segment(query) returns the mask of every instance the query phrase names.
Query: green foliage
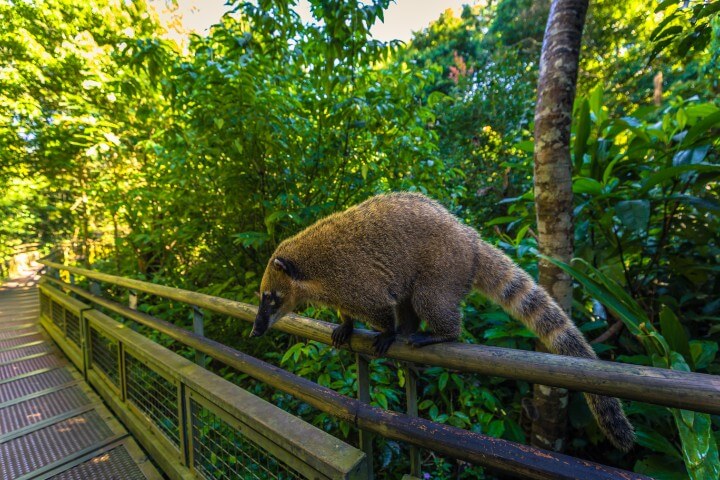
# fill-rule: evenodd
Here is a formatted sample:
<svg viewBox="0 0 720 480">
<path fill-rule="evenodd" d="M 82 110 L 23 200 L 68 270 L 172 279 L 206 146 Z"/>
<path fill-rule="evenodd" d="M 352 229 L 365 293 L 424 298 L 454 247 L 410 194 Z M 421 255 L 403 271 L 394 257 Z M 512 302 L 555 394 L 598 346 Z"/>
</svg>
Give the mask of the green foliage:
<svg viewBox="0 0 720 480">
<path fill-rule="evenodd" d="M 657 330 L 647 317 L 638 303 L 633 300 L 619 285 L 599 270 L 582 260 L 578 261 L 585 266 L 587 273 L 574 268 L 559 261 L 545 257 L 571 275 L 625 324 L 630 333 L 641 342 L 656 367 L 685 371 L 690 371 L 686 359 L 690 357 L 690 346 L 685 331 L 673 311 L 664 306 L 660 314 L 661 331 Z M 683 458 L 687 472 L 693 480 L 698 480 L 717 477 L 720 473 L 720 461 L 715 437 L 711 427 L 711 418 L 709 414 L 702 414 L 686 410 L 668 409 L 674 418 L 681 442 Z M 654 430 L 641 427 L 638 431 L 638 443 L 653 451 L 679 457 L 676 449 L 665 436 Z"/>
</svg>

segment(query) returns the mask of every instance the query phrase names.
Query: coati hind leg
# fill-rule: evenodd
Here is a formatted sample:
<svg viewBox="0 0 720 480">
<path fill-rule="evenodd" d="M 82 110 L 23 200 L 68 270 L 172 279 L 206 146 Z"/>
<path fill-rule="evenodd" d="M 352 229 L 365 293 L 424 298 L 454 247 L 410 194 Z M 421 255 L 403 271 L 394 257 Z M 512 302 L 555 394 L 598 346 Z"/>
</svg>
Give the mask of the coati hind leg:
<svg viewBox="0 0 720 480">
<path fill-rule="evenodd" d="M 453 299 L 454 295 L 443 295 L 441 291 L 416 290 L 412 298 L 412 303 L 414 310 L 419 318 L 425 320 L 429 331 L 425 332 L 415 332 L 408 337 L 407 342 L 411 347 L 420 347 L 432 344 L 456 340 L 460 335 L 462 318 L 459 308 L 460 299 Z"/>
<path fill-rule="evenodd" d="M 342 345 L 349 342 L 354 327 L 352 318 L 340 312 L 340 318 L 342 322 L 339 326 L 334 329 L 331 335 L 332 344 L 335 348 L 339 348 Z"/>
</svg>

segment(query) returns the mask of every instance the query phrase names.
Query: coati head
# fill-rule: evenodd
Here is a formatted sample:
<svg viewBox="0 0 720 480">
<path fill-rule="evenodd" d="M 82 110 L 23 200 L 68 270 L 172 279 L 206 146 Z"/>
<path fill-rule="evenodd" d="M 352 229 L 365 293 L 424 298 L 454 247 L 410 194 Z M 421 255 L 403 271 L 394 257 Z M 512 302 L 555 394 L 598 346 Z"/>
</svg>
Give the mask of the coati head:
<svg viewBox="0 0 720 480">
<path fill-rule="evenodd" d="M 286 314 L 291 312 L 299 302 L 301 293 L 301 284 L 303 277 L 299 270 L 293 262 L 284 258 L 276 257 L 271 259 L 267 266 L 261 282 L 260 296 L 261 300 L 250 337 L 262 336 L 276 321 Z"/>
</svg>

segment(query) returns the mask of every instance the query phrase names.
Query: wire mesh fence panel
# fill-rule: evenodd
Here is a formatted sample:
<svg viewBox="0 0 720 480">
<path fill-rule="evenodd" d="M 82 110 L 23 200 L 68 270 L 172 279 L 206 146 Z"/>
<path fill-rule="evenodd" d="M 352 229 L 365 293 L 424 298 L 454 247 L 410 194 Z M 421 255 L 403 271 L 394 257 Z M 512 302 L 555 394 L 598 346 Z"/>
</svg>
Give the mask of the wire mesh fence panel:
<svg viewBox="0 0 720 480">
<path fill-rule="evenodd" d="M 41 314 L 45 316 L 50 317 L 51 313 L 51 306 L 49 297 L 45 294 L 41 292 L 40 297 Z"/>
<path fill-rule="evenodd" d="M 247 479 L 276 479 L 280 480 L 301 479 L 305 477 L 271 455 L 261 447 L 253 443 L 239 431 L 207 407 L 191 399 L 192 444 L 193 452 L 193 465 L 196 472 L 207 479 L 219 479 L 228 480 L 240 478 Z"/>
<path fill-rule="evenodd" d="M 127 400 L 135 406 L 176 446 L 180 446 L 179 434 L 178 401 L 178 387 L 129 353 L 125 351 L 126 392 Z"/>
<path fill-rule="evenodd" d="M 112 339 L 107 337 L 91 326 L 90 331 L 91 353 L 91 362 L 93 367 L 101 371 L 115 386 L 119 388 L 120 382 L 120 375 L 118 353 L 118 347 L 117 342 Z"/>
<path fill-rule="evenodd" d="M 80 321 L 78 316 L 68 310 L 65 314 L 66 324 L 66 330 L 67 338 L 71 340 L 76 346 L 80 347 Z"/>
<path fill-rule="evenodd" d="M 65 330 L 64 320 L 65 310 L 63 306 L 56 302 L 52 300 L 52 321 L 61 331 Z"/>
</svg>

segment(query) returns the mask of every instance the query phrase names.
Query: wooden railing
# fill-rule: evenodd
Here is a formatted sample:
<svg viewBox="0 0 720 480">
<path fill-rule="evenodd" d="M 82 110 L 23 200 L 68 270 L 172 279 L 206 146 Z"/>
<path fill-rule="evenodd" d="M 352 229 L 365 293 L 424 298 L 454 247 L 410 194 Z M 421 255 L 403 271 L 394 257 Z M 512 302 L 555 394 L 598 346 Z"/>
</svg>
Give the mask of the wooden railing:
<svg viewBox="0 0 720 480">
<path fill-rule="evenodd" d="M 372 341 L 375 333 L 356 329 L 349 346 L 358 360 L 358 400 L 349 398 L 219 343 L 54 278 L 46 278 L 50 282 L 97 305 L 154 329 L 223 363 L 302 400 L 318 409 L 344 420 L 366 432 L 359 445 L 371 455 L 368 432 L 407 442 L 415 447 L 428 449 L 523 478 L 603 479 L 614 478 L 637 479 L 648 477 L 579 459 L 479 434 L 418 418 L 411 364 L 418 363 L 521 380 L 715 414 L 720 413 L 720 379 L 716 376 L 508 349 L 456 343 L 448 343 L 414 349 L 397 342 L 386 355 L 406 363 L 410 381 L 406 382 L 409 415 L 387 411 L 368 405 L 369 384 L 365 354 L 372 354 Z M 43 262 L 46 266 L 96 281 L 166 298 L 247 321 L 254 321 L 256 306 L 217 297 L 50 262 Z M 295 315 L 289 315 L 277 322 L 275 329 L 330 345 L 333 324 Z M 417 448 L 410 458 L 414 476 L 420 474 Z"/>
<path fill-rule="evenodd" d="M 210 480 L 221 478 L 265 479 L 270 478 L 295 479 L 367 479 L 370 468 L 364 453 L 176 354 L 84 303 L 49 285 L 48 279 L 43 279 L 39 288 L 42 325 L 113 411 L 124 423 L 164 472 L 172 479 L 200 478 Z"/>
</svg>

